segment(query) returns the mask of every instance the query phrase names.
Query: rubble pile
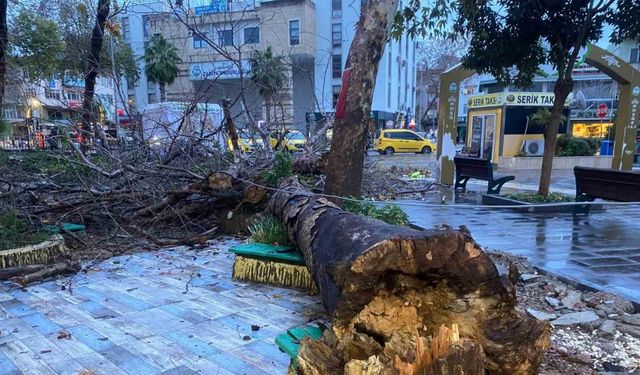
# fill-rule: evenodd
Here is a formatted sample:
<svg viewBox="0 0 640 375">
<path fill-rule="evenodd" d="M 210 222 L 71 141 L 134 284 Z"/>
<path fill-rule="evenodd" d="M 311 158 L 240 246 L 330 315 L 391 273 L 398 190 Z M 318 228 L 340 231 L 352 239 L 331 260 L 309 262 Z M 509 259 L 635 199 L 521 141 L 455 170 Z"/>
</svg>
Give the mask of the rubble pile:
<svg viewBox="0 0 640 375">
<path fill-rule="evenodd" d="M 518 308 L 536 319 L 549 321 L 552 326 L 552 346 L 547 354 L 542 366 L 541 374 L 627 373 L 640 373 L 640 313 L 637 313 L 633 303 L 616 295 L 601 291 L 581 290 L 553 276 L 543 274 L 523 258 L 499 252 L 490 252 L 490 255 L 499 268 L 516 286 L 518 298 Z"/>
</svg>

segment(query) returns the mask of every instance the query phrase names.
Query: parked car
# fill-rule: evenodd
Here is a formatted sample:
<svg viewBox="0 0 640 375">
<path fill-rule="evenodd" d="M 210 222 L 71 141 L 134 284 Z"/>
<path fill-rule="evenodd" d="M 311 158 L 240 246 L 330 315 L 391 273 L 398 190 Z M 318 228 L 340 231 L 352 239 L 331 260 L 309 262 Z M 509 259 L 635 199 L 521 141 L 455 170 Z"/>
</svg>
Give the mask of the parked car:
<svg viewBox="0 0 640 375">
<path fill-rule="evenodd" d="M 306 144 L 307 140 L 303 133 L 299 131 L 286 131 L 283 136 L 283 132 L 277 131 L 271 133 L 269 137 L 270 143 L 272 148 L 279 150 L 285 149 L 292 152 L 302 151 Z"/>
<path fill-rule="evenodd" d="M 257 135 L 253 136 L 248 135 L 240 132 L 238 140 L 238 145 L 242 153 L 249 153 L 254 151 L 256 147 L 261 148 L 264 142 Z M 232 141 L 230 137 L 227 137 L 227 145 L 229 150 L 233 150 Z"/>
<path fill-rule="evenodd" d="M 381 154 L 390 155 L 397 152 L 400 153 L 422 153 L 427 154 L 436 150 L 436 145 L 431 141 L 419 136 L 416 132 L 404 129 L 382 129 L 379 133 L 374 143 L 374 149 Z"/>
</svg>

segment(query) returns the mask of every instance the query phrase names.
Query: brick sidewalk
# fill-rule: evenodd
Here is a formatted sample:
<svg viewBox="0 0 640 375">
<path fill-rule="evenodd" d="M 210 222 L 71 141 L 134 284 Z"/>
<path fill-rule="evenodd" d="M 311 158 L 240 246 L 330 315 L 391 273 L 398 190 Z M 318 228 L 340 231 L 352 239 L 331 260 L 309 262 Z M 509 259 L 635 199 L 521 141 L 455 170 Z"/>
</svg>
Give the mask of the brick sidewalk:
<svg viewBox="0 0 640 375">
<path fill-rule="evenodd" d="M 184 249 L 166 250 L 112 258 L 98 265 L 88 273 L 35 285 L 23 291 L 8 283 L 0 283 L 0 374 L 76 374 L 84 370 L 106 375 L 127 374 L 135 375 L 154 374 L 285 374 L 290 358 L 279 351 L 274 342 L 275 336 L 290 328 L 324 316 L 320 299 L 301 292 L 233 281 L 230 274 L 234 256 L 227 251 L 230 242 L 217 244 L 198 252 Z M 68 332 L 71 337 L 58 339 L 60 331 Z M 259 325 L 261 330 L 251 331 L 251 325 Z"/>
<path fill-rule="evenodd" d="M 445 224 L 457 227 L 463 225 L 467 226 L 478 243 L 483 247 L 507 252 L 512 254 L 525 256 L 535 265 L 557 274 L 580 282 L 584 284 L 615 293 L 640 303 L 640 242 L 637 237 L 640 232 L 640 206 L 623 207 L 609 207 L 602 211 L 593 211 L 590 216 L 574 218 L 571 213 L 523 213 L 506 210 L 488 209 L 467 209 L 457 208 L 453 205 L 424 208 L 416 206 L 402 205 L 402 201 L 397 201 L 409 215 L 412 222 L 424 228 L 432 228 Z"/>
</svg>

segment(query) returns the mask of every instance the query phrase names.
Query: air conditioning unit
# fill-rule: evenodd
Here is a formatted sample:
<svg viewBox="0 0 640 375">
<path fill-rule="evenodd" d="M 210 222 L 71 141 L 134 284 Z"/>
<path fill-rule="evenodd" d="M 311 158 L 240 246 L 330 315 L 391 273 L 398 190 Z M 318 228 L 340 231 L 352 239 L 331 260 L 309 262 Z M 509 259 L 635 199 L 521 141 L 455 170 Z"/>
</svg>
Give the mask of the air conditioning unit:
<svg viewBox="0 0 640 375">
<path fill-rule="evenodd" d="M 542 156 L 544 151 L 544 141 L 543 139 L 540 139 L 536 140 L 527 140 L 523 142 L 523 150 L 525 155 L 528 156 Z"/>
</svg>

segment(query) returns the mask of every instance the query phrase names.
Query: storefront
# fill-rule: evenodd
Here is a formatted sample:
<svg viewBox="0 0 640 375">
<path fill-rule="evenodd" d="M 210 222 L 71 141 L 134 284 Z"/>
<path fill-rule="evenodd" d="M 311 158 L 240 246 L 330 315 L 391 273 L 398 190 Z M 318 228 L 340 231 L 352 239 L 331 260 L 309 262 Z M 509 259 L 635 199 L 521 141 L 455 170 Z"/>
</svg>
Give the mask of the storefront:
<svg viewBox="0 0 640 375">
<path fill-rule="evenodd" d="M 468 109 L 466 139 L 465 143 L 470 152 L 475 154 L 482 158 L 490 158 L 493 163 L 498 163 L 500 156 L 515 156 L 521 153 L 526 141 L 543 140 L 544 127 L 531 121 L 531 117 L 541 108 L 551 108 L 554 100 L 554 94 L 545 92 L 507 92 L 475 96 L 468 98 Z M 560 127 L 559 134 L 567 133 L 567 125 L 565 121 Z M 565 108 L 565 116 L 569 117 L 569 109 Z M 568 99 L 566 105 L 570 103 Z"/>
</svg>

